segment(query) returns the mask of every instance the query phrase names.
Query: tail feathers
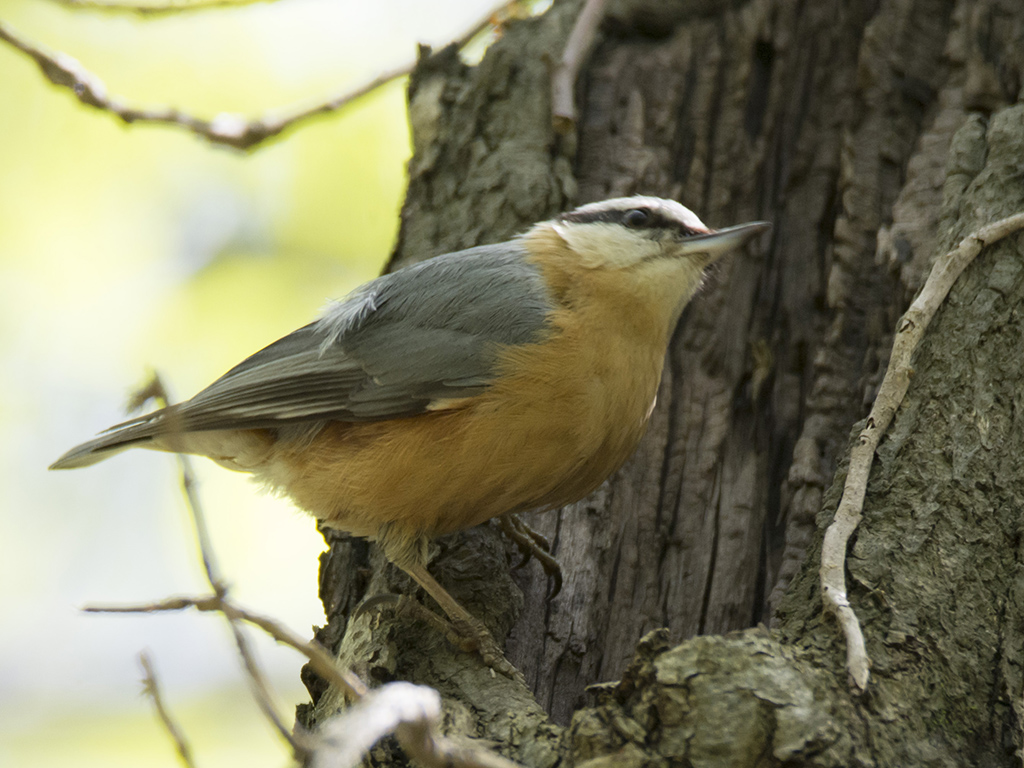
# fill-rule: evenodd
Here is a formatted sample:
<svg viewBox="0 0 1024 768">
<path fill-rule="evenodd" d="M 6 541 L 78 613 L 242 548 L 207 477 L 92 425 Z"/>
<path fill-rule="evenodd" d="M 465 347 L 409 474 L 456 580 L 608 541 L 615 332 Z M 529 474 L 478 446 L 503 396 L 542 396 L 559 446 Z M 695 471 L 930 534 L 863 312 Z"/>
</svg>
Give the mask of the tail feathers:
<svg viewBox="0 0 1024 768">
<path fill-rule="evenodd" d="M 161 418 L 155 421 L 151 418 L 154 414 L 120 424 L 91 440 L 74 447 L 50 465 L 49 469 L 72 469 L 89 466 L 104 460 L 131 447 L 140 447 L 152 442 L 155 435 L 164 431 L 160 426 Z"/>
</svg>

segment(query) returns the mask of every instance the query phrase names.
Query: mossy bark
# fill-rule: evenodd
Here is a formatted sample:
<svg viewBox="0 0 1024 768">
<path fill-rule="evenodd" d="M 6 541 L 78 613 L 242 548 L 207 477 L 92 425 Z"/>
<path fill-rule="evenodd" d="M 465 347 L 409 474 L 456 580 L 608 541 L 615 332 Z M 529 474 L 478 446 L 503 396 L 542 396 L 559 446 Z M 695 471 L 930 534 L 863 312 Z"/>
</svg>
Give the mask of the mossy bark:
<svg viewBox="0 0 1024 768">
<path fill-rule="evenodd" d="M 551 536 L 566 576 L 561 596 L 545 601 L 546 579 L 535 563 L 514 571 L 515 553 L 492 525 L 440 540 L 431 568 L 458 599 L 508 641 L 507 656 L 526 674 L 527 686 L 496 677 L 413 617 L 387 614 L 348 623 L 346 616 L 363 595 L 412 588 L 366 544 L 335 538 L 324 559 L 321 590 L 330 621 L 319 636 L 370 682 L 399 678 L 435 686 L 446 696 L 449 732 L 482 739 L 526 765 L 576 764 L 785 765 L 1018 765 L 1021 746 L 1024 464 L 1024 273 L 1020 235 L 989 249 L 964 273 L 926 335 L 906 401 L 877 453 L 861 527 L 850 551 L 851 602 L 861 618 L 874 665 L 869 693 L 856 698 L 846 683 L 839 630 L 822 614 L 815 569 L 820 535 L 837 503 L 850 432 L 865 415 L 885 367 L 894 324 L 922 283 L 933 258 L 976 227 L 1024 208 L 1024 5 L 1008 0 L 913 0 L 709 3 L 615 2 L 578 88 L 579 129 L 566 138 L 551 131 L 547 63 L 559 54 L 579 4 L 559 1 L 541 18 L 511 23 L 478 67 L 466 67 L 451 50 L 426 56 L 409 87 L 415 151 L 395 264 L 509 236 L 570 205 L 623 194 L 647 193 L 680 199 L 713 227 L 764 218 L 776 224 L 769 247 L 730 258 L 687 311 L 671 347 L 652 427 L 634 458 L 590 499 L 530 521 Z M 318 703 L 303 714 L 309 725 L 331 712 L 335 697 L 313 686 Z M 373 759 L 401 759 L 385 744 Z"/>
</svg>

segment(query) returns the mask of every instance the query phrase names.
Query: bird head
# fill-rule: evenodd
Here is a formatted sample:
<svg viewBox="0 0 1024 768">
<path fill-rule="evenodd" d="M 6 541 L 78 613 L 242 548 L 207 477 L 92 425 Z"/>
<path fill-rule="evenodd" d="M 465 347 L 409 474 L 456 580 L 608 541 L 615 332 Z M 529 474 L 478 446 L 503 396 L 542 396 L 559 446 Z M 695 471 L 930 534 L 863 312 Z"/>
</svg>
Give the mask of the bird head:
<svg viewBox="0 0 1024 768">
<path fill-rule="evenodd" d="M 646 196 L 632 196 L 587 204 L 546 223 L 573 254 L 579 279 L 607 284 L 611 282 L 643 304 L 661 306 L 674 320 L 701 283 L 706 268 L 724 254 L 739 248 L 754 237 L 771 228 L 768 222 L 753 222 L 717 230 L 710 229 L 691 211 L 676 201 Z"/>
<path fill-rule="evenodd" d="M 553 228 L 580 259 L 581 265 L 588 268 L 610 270 L 648 270 L 660 272 L 657 262 L 664 260 L 679 261 L 696 270 L 702 270 L 722 255 L 739 247 L 758 234 L 771 228 L 768 222 L 754 222 L 712 231 L 691 211 L 676 201 L 646 196 L 634 196 L 606 200 L 585 205 L 561 215 L 552 222 Z"/>
</svg>

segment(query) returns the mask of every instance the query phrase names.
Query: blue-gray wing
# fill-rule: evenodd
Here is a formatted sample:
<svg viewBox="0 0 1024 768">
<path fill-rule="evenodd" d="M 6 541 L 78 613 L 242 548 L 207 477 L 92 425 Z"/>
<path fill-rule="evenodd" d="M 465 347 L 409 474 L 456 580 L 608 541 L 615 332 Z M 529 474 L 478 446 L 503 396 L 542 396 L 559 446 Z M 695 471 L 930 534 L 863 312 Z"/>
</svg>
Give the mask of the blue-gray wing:
<svg viewBox="0 0 1024 768">
<path fill-rule="evenodd" d="M 524 258 L 524 248 L 514 241 L 448 254 L 378 278 L 328 308 L 319 320 L 298 330 L 249 357 L 190 400 L 170 410 L 165 428 L 182 431 L 272 427 L 295 422 L 379 420 L 419 414 L 446 400 L 473 396 L 483 391 L 495 376 L 496 353 L 504 346 L 534 343 L 542 339 L 551 305 L 539 270 Z"/>
</svg>

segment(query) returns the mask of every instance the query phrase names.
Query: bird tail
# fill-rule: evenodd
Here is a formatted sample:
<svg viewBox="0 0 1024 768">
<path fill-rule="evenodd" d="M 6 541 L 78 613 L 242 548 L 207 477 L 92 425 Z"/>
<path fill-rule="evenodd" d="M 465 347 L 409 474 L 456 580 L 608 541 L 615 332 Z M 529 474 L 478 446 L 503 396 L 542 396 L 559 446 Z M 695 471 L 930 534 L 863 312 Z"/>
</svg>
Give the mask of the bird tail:
<svg viewBox="0 0 1024 768">
<path fill-rule="evenodd" d="M 167 431 L 165 414 L 167 409 L 162 410 L 113 426 L 96 437 L 71 449 L 50 465 L 49 469 L 73 469 L 89 466 L 104 460 L 131 447 L 143 447 L 152 442 L 154 437 Z"/>
</svg>

